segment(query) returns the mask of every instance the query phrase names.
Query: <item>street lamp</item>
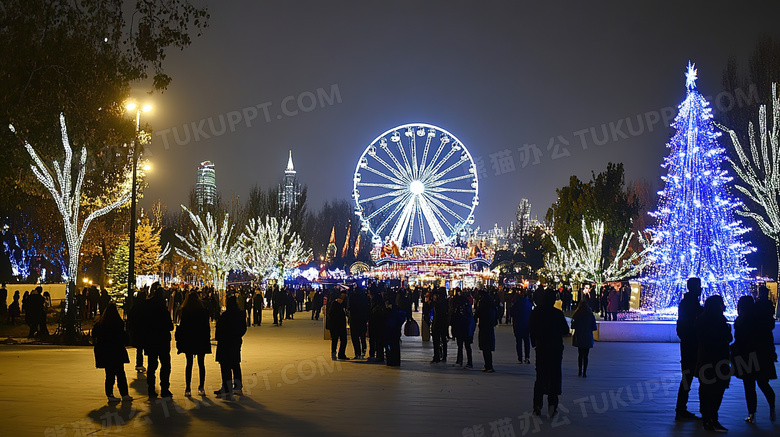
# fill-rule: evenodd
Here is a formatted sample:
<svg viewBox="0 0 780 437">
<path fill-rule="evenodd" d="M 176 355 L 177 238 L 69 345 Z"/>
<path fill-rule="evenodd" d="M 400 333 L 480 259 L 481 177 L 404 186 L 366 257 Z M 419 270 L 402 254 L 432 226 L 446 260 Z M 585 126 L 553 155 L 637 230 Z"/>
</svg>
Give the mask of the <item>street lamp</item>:
<svg viewBox="0 0 780 437">
<path fill-rule="evenodd" d="M 150 111 L 152 108 L 149 104 L 141 106 L 132 102 L 125 105 L 128 112 L 136 111 L 136 132 L 132 144 L 133 148 L 132 157 L 132 162 L 131 205 L 129 249 L 128 280 L 128 296 L 132 296 L 135 279 L 134 267 L 135 245 L 135 234 L 137 222 L 136 215 L 137 187 L 137 169 L 139 156 L 138 149 L 138 143 L 140 131 L 140 119 L 141 113 Z"/>
</svg>

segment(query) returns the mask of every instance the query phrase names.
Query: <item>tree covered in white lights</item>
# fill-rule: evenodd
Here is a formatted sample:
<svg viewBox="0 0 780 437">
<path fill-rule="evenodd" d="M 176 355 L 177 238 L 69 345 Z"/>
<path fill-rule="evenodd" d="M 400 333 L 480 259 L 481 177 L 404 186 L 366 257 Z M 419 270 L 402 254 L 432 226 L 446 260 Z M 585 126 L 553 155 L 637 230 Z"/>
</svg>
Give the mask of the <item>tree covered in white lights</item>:
<svg viewBox="0 0 780 437">
<path fill-rule="evenodd" d="M 241 249 L 233 235 L 233 226 L 230 222 L 229 215 L 225 214 L 220 227 L 211 214 L 207 213 L 204 220 L 182 204 L 183 209 L 189 215 L 194 227 L 186 237 L 176 233 L 177 238 L 182 242 L 183 248 L 176 247 L 176 253 L 189 260 L 198 260 L 209 267 L 212 284 L 217 290 L 222 291 L 226 288 L 227 275 L 232 270 L 240 267 L 241 259 Z"/>
<path fill-rule="evenodd" d="M 66 292 L 66 301 L 65 312 L 67 316 L 70 312 L 76 277 L 77 277 L 81 247 L 90 224 L 96 218 L 106 214 L 125 203 L 130 197 L 131 193 L 127 192 L 111 203 L 88 214 L 79 225 L 82 187 L 86 171 L 87 150 L 83 146 L 78 161 L 78 169 L 75 184 L 72 177 L 73 153 L 68 136 L 64 114 L 60 114 L 61 139 L 65 154 L 62 166 L 57 160 L 52 163 L 53 172 L 45 165 L 29 142 L 23 140 L 23 145 L 33 160 L 31 167 L 33 173 L 52 195 L 63 222 L 68 252 L 68 279 L 69 285 Z M 12 132 L 16 132 L 13 126 L 9 126 Z"/>
<path fill-rule="evenodd" d="M 650 214 L 656 219 L 655 227 L 648 229 L 654 241 L 649 256 L 651 263 L 650 273 L 646 279 L 647 288 L 643 296 L 642 308 L 658 311 L 676 308 L 686 290 L 686 282 L 689 277 L 700 277 L 703 285 L 703 298 L 717 294 L 722 296 L 729 311 L 735 311 L 738 298 L 748 292 L 748 279 L 750 271 L 743 257 L 754 250 L 739 237 L 747 231 L 734 216 L 734 211 L 742 204 L 727 193 L 726 184 L 732 179 L 721 165 L 725 159 L 725 151 L 717 142 L 721 132 L 717 131 L 709 103 L 696 89 L 697 72 L 689 62 L 686 74 L 687 94 L 672 125 L 676 132 L 667 144 L 670 151 L 662 166 L 669 172 L 663 179 L 666 184 L 660 194 L 658 209 Z"/>
<path fill-rule="evenodd" d="M 736 132 L 721 126 L 730 136 L 738 157 L 738 162 L 729 160 L 741 183 L 736 183 L 735 187 L 751 201 L 750 205 L 745 204 L 735 212 L 754 220 L 764 234 L 775 241 L 778 264 L 778 271 L 780 271 L 780 99 L 777 93 L 777 84 L 772 84 L 772 129 L 768 131 L 767 120 L 767 105 L 761 105 L 759 112 L 759 139 L 756 138 L 754 126 L 752 120 L 748 125 L 750 155 L 749 157 L 739 140 Z"/>
<path fill-rule="evenodd" d="M 598 291 L 603 283 L 623 280 L 637 275 L 647 266 L 646 248 L 639 252 L 629 252 L 629 247 L 634 235 L 630 232 L 625 233 L 615 254 L 611 259 L 604 257 L 603 241 L 604 237 L 604 222 L 598 220 L 588 223 L 583 217 L 581 226 L 582 236 L 582 244 L 570 237 L 567 246 L 563 245 L 556 236 L 551 237 L 556 251 L 545 256 L 545 268 L 551 273 L 577 281 L 586 280 L 594 282 Z M 639 234 L 640 243 L 647 248 L 647 241 Z"/>
<path fill-rule="evenodd" d="M 283 279 L 283 269 L 293 268 L 309 260 L 312 255 L 312 250 L 306 248 L 302 239 L 297 233 L 291 230 L 291 221 L 285 217 L 281 221 L 274 217 L 267 216 L 262 221 L 258 218 L 252 218 L 246 226 L 245 232 L 238 238 L 243 254 L 243 268 L 254 275 L 260 277 L 272 277 L 277 274 Z"/>
</svg>

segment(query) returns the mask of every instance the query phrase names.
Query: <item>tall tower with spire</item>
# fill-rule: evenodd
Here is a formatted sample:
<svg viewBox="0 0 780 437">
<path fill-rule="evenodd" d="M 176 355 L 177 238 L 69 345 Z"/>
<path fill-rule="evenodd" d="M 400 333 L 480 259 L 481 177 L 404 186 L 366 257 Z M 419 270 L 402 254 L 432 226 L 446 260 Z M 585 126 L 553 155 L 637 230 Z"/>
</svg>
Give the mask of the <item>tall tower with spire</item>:
<svg viewBox="0 0 780 437">
<path fill-rule="evenodd" d="M 278 201 L 280 213 L 284 214 L 288 214 L 297 208 L 301 194 L 301 186 L 297 179 L 296 172 L 294 168 L 292 156 L 292 150 L 289 151 L 288 163 L 284 173 L 284 176 L 279 186 L 278 193 Z"/>
</svg>

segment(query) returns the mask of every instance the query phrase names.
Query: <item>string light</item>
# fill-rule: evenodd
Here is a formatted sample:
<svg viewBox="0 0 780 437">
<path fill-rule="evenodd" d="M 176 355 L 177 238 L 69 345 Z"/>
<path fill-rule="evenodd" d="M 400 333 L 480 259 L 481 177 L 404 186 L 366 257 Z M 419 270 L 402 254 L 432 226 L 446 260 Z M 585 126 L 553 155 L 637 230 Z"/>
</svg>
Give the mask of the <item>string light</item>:
<svg viewBox="0 0 780 437">
<path fill-rule="evenodd" d="M 649 275 L 644 279 L 647 286 L 642 303 L 643 309 L 660 312 L 676 309 L 683 294 L 689 277 L 702 278 L 704 300 L 710 295 L 721 294 L 729 312 L 735 312 L 737 299 L 748 292 L 748 280 L 751 269 L 745 264 L 744 255 L 755 250 L 738 237 L 748 230 L 732 218 L 733 212 L 742 203 L 728 195 L 725 186 L 731 177 L 720 167 L 725 158 L 725 149 L 719 146 L 717 140 L 721 133 L 716 131 L 709 102 L 696 89 L 697 70 L 689 62 L 686 74 L 686 99 L 679 105 L 679 112 L 671 126 L 677 130 L 666 146 L 671 150 L 661 166 L 668 170 L 664 188 L 661 192 L 657 211 L 649 213 L 656 219 L 656 226 L 647 230 L 654 240 L 648 255 L 651 265 Z"/>
<path fill-rule="evenodd" d="M 232 240 L 233 226 L 229 221 L 229 214 L 225 214 L 222 225 L 218 226 L 211 214 L 207 213 L 204 221 L 182 204 L 183 209 L 189 216 L 195 227 L 186 237 L 177 233 L 176 237 L 183 243 L 184 248 L 176 247 L 176 253 L 189 260 L 198 260 L 210 268 L 213 285 L 220 291 L 225 290 L 226 286 L 227 276 L 231 270 L 239 268 L 241 257 L 240 247 Z"/>
<path fill-rule="evenodd" d="M 294 268 L 312 258 L 312 250 L 304 248 L 304 242 L 296 232 L 291 232 L 291 222 L 285 216 L 280 222 L 274 217 L 266 216 L 264 220 L 252 218 L 247 225 L 245 231 L 239 238 L 239 243 L 243 254 L 242 267 L 247 271 L 258 277 L 273 278 L 277 276 L 283 278 L 283 270 Z"/>
<path fill-rule="evenodd" d="M 728 132 L 738 156 L 739 162 L 728 159 L 742 184 L 736 184 L 736 189 L 749 198 L 757 208 L 753 209 L 744 204 L 736 213 L 752 219 L 756 222 L 763 233 L 775 241 L 778 260 L 778 268 L 780 268 L 780 119 L 780 99 L 777 93 L 777 85 L 773 83 L 772 88 L 772 129 L 770 134 L 767 126 L 766 105 L 761 105 L 759 112 L 759 128 L 760 154 L 752 121 L 748 125 L 749 141 L 752 161 L 747 155 L 736 134 L 733 130 L 720 126 L 724 131 Z"/>
<path fill-rule="evenodd" d="M 72 283 L 76 280 L 78 270 L 80 249 L 90 223 L 95 219 L 117 208 L 129 200 L 131 193 L 127 192 L 114 202 L 89 214 L 79 227 L 79 210 L 81 203 L 81 190 L 86 170 L 86 162 L 87 154 L 86 147 L 82 147 L 78 169 L 78 175 L 74 187 L 72 183 L 71 171 L 73 154 L 68 136 L 64 114 L 60 113 L 61 139 L 66 157 L 61 167 L 57 160 L 52 162 L 57 182 L 51 172 L 28 142 L 24 140 L 23 145 L 35 163 L 31 167 L 33 173 L 52 195 L 63 222 L 69 256 L 67 280 Z M 67 287 L 65 313 L 69 312 L 71 287 Z M 15 128 L 9 124 L 10 131 L 16 133 Z"/>
<path fill-rule="evenodd" d="M 603 257 L 603 246 L 604 224 L 600 219 L 588 224 L 583 217 L 581 225 L 583 244 L 579 243 L 570 236 L 567 247 L 563 245 L 555 235 L 551 238 L 557 252 L 545 255 L 545 267 L 548 271 L 565 278 L 569 277 L 575 281 L 588 280 L 595 282 L 597 291 L 603 283 L 618 281 L 637 275 L 647 266 L 647 248 L 649 244 L 642 234 L 637 235 L 644 250 L 627 255 L 630 243 L 634 234 L 630 232 L 625 233 L 617 250 L 614 257 L 608 262 Z"/>
</svg>

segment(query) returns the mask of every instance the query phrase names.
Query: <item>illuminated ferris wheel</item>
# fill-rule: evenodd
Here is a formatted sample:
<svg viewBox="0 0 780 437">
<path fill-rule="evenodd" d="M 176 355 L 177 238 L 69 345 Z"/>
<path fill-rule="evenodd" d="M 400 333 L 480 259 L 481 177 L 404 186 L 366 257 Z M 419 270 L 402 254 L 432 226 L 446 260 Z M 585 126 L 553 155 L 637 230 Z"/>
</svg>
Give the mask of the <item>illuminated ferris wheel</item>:
<svg viewBox="0 0 780 437">
<path fill-rule="evenodd" d="M 462 142 L 445 130 L 429 124 L 414 123 L 398 126 L 383 133 L 371 142 L 359 158 L 354 174 L 352 196 L 355 202 L 355 213 L 360 218 L 362 231 L 370 233 L 374 246 L 390 240 L 401 247 L 430 243 L 451 244 L 466 227 L 474 222 L 473 213 L 479 202 L 477 170 L 471 155 Z"/>
</svg>

